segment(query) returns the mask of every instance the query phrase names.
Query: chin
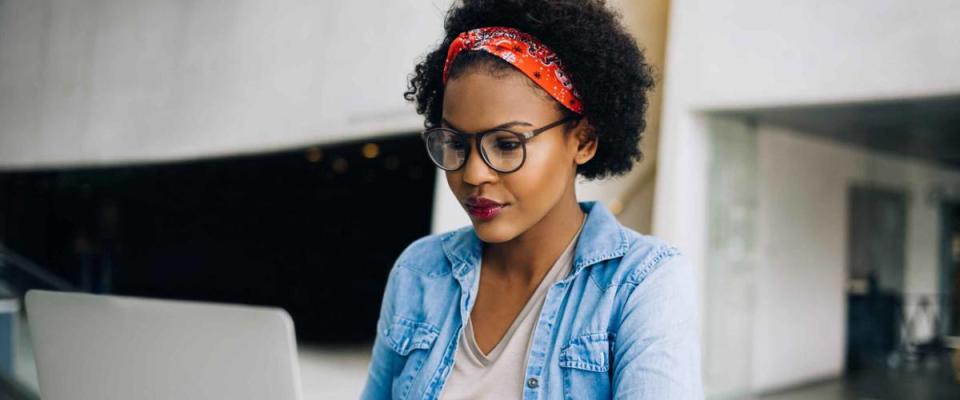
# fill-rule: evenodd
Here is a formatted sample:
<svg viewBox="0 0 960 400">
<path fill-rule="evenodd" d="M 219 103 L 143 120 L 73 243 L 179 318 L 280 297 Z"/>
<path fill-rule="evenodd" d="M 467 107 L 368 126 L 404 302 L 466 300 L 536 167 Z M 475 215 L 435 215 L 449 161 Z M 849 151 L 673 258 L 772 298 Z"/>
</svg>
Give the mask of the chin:
<svg viewBox="0 0 960 400">
<path fill-rule="evenodd" d="M 472 224 L 477 235 L 480 240 L 487 243 L 502 243 L 514 239 L 518 234 L 512 226 L 501 226 L 495 222 L 481 222 L 473 221 Z"/>
</svg>

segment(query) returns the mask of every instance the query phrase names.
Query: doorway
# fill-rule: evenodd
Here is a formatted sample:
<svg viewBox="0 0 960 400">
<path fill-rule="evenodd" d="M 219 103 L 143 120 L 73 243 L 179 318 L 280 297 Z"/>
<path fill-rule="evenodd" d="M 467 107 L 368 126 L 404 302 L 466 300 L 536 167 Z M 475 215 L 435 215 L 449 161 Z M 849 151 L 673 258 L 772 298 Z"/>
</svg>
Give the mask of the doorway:
<svg viewBox="0 0 960 400">
<path fill-rule="evenodd" d="M 940 292 L 943 298 L 943 312 L 945 332 L 945 336 L 960 337 L 960 201 L 944 201 L 941 206 L 940 265 Z"/>
<path fill-rule="evenodd" d="M 905 192 L 893 189 L 861 185 L 854 185 L 849 189 L 848 260 L 849 275 L 847 330 L 847 370 L 858 370 L 883 361 L 885 357 L 895 350 L 899 336 L 898 329 L 903 295 L 907 206 L 907 196 Z"/>
</svg>

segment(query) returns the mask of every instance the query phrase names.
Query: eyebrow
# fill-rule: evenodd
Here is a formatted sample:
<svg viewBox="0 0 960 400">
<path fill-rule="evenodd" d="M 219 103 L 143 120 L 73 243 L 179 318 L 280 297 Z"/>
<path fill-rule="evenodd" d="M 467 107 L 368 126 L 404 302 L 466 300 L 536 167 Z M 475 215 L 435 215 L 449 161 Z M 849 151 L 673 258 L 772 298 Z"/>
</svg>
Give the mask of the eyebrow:
<svg viewBox="0 0 960 400">
<path fill-rule="evenodd" d="M 484 132 L 498 129 L 502 129 L 510 127 L 516 125 L 533 126 L 530 122 L 522 121 L 515 120 L 513 121 L 507 122 L 499 125 L 492 128 L 481 131 L 479 132 Z M 442 123 L 453 129 L 463 133 L 464 131 L 458 128 L 444 118 L 442 118 Z"/>
</svg>

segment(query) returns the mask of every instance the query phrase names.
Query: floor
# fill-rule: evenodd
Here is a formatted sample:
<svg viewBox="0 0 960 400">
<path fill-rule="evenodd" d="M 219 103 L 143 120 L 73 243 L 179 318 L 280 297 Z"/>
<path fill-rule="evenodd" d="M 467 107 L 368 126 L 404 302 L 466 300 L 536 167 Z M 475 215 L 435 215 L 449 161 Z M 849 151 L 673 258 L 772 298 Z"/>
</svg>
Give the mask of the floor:
<svg viewBox="0 0 960 400">
<path fill-rule="evenodd" d="M 367 368 L 369 361 L 369 347 L 330 348 L 312 347 L 301 345 L 298 350 L 300 363 L 304 400 L 335 399 L 358 399 L 367 375 Z"/>
<path fill-rule="evenodd" d="M 918 400 L 960 400 L 960 384 L 954 379 L 948 362 L 941 362 L 922 367 L 891 369 L 877 368 L 849 374 L 841 379 L 811 384 L 784 391 L 757 397 L 762 400 L 897 400 L 901 399 Z"/>
</svg>

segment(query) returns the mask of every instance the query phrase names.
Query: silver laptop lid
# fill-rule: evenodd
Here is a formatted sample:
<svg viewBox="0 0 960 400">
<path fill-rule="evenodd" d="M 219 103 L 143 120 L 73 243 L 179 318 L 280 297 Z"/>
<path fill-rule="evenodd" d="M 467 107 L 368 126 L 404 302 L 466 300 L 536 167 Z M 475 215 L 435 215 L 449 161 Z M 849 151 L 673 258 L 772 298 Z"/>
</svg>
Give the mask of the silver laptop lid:
<svg viewBox="0 0 960 400">
<path fill-rule="evenodd" d="M 253 399 L 298 400 L 302 399 L 300 377 L 292 319 L 284 310 L 275 308 L 214 304 L 33 290 L 26 294 L 27 316 L 36 357 L 41 397 L 45 400 L 181 399 L 188 400 L 229 399 Z"/>
</svg>

